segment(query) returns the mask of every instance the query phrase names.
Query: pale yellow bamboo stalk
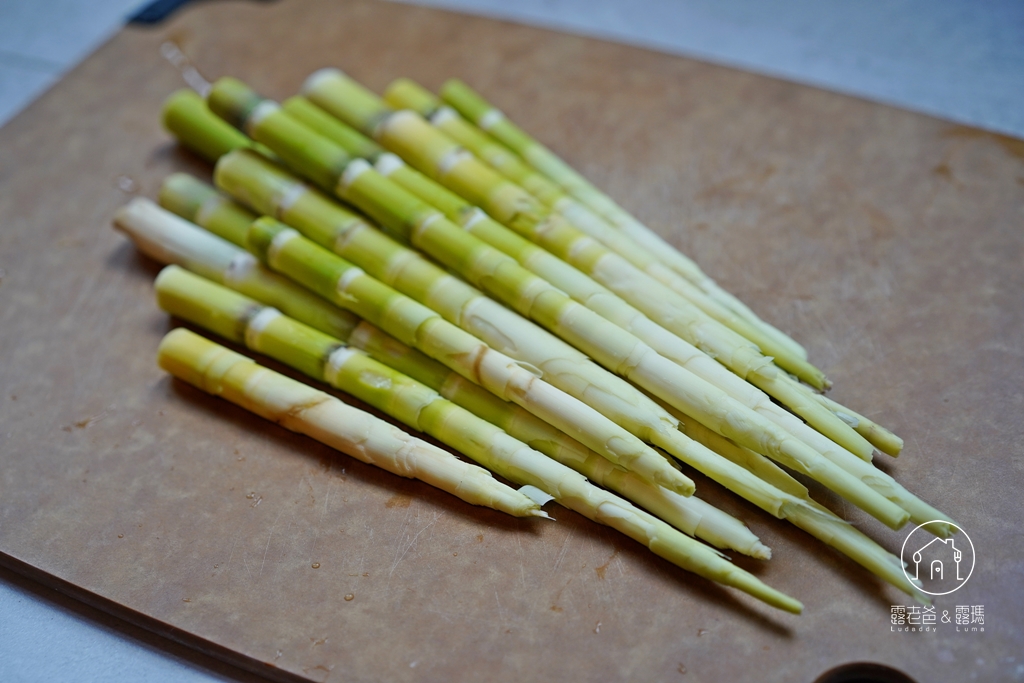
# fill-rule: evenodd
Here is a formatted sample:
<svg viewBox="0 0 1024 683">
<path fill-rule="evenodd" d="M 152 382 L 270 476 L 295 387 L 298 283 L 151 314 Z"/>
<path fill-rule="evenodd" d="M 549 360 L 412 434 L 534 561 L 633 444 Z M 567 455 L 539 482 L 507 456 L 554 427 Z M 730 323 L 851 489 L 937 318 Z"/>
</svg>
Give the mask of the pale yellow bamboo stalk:
<svg viewBox="0 0 1024 683">
<path fill-rule="evenodd" d="M 692 392 L 683 394 L 683 385 L 694 380 L 680 368 L 647 349 L 634 338 L 628 341 L 629 355 L 629 376 L 668 401 L 681 400 L 684 395 L 690 410 L 701 410 L 701 417 L 722 428 L 744 423 L 747 418 L 723 419 L 724 413 L 716 415 L 709 411 L 703 400 L 713 388 L 700 386 L 701 398 Z M 892 525 L 897 525 L 907 516 L 904 512 L 840 469 L 821 461 L 807 448 L 802 460 L 793 460 L 794 455 L 802 452 L 800 444 L 781 438 L 774 456 L 787 458 L 789 462 L 820 479 L 826 478 L 830 486 L 842 492 L 844 496 Z M 352 221 L 343 215 L 329 223 L 337 232 L 326 236 L 324 243 L 337 245 L 342 243 L 345 255 L 365 265 L 374 263 L 360 260 L 363 248 L 350 229 L 342 226 Z M 274 191 L 262 192 L 262 201 L 272 203 L 261 208 L 279 214 L 281 207 L 272 205 L 277 197 L 289 197 L 289 207 L 304 199 L 308 201 L 311 193 L 291 184 L 272 185 Z M 384 249 L 396 250 L 398 245 L 372 247 L 374 259 L 386 271 L 407 272 L 416 259 L 413 255 L 396 253 L 394 257 L 383 258 Z M 218 178 L 243 165 L 252 168 L 268 165 L 243 151 L 224 156 L 218 164 Z M 614 339 L 611 329 L 599 333 L 574 335 L 570 338 L 576 345 L 606 354 L 599 346 L 587 346 L 591 338 Z M 242 194 L 255 198 L 258 192 L 253 189 L 257 179 L 251 175 L 244 180 L 240 176 L 226 185 L 245 186 L 250 189 Z M 437 281 L 438 274 L 423 271 L 416 278 Z M 510 322 L 496 325 L 507 335 L 514 324 Z M 611 362 L 608 357 L 600 357 L 602 364 L 617 367 L 620 361 Z M 435 230 L 444 226 L 443 219 L 433 221 L 430 229 Z M 730 400 L 720 392 L 714 396 L 724 405 Z M 562 335 L 574 333 L 571 328 L 558 327 Z M 422 285 L 406 289 L 412 293 L 425 290 Z M 757 425 L 763 433 L 769 423 L 764 422 Z M 496 270 L 482 270 L 495 276 L 500 277 Z M 360 234 L 366 236 L 366 226 L 358 226 L 361 230 Z M 452 293 L 451 286 L 445 287 L 446 297 Z M 460 304 L 456 308 L 464 311 L 469 304 Z M 444 310 L 434 302 L 432 309 Z M 567 314 L 558 320 L 573 319 Z M 392 262 L 401 264 L 401 269 L 396 269 Z M 321 201 L 322 213 L 328 208 Z M 737 410 L 740 406 L 734 405 L 727 410 Z M 615 329 L 620 335 L 627 336 L 623 331 Z M 448 231 L 454 240 L 458 235 Z M 774 436 L 784 437 L 780 430 Z M 394 206 L 398 202 L 387 202 Z M 553 304 L 549 296 L 548 305 Z"/>
<path fill-rule="evenodd" d="M 463 462 L 446 451 L 407 434 L 396 427 L 344 403 L 325 393 L 260 366 L 248 359 L 181 327 L 165 335 L 158 350 L 158 362 L 164 370 L 206 392 L 221 397 L 287 429 L 304 434 L 358 459 L 404 477 L 418 479 L 459 497 L 468 503 L 490 507 L 515 516 L 546 516 L 535 501 L 492 478 L 486 470 Z"/>
</svg>

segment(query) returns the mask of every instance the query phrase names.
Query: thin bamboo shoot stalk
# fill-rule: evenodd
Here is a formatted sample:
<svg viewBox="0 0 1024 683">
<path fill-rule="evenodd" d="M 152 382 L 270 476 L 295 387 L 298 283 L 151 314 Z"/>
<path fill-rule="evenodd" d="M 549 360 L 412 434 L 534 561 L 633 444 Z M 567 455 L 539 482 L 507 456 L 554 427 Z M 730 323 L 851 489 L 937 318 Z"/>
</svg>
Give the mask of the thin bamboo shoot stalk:
<svg viewBox="0 0 1024 683">
<path fill-rule="evenodd" d="M 801 385 L 794 380 L 787 378 L 782 378 L 796 385 L 825 407 L 830 410 L 864 437 L 880 451 L 894 457 L 898 457 L 903 447 L 904 443 L 902 439 L 889 430 L 866 417 L 838 403 L 829 397 Z"/>
<path fill-rule="evenodd" d="M 953 533 L 951 524 L 956 524 L 949 516 L 930 505 L 906 489 L 888 474 L 830 442 L 821 435 L 798 422 L 789 431 L 822 454 L 836 465 L 909 513 L 911 521 L 916 524 L 923 524 L 933 521 L 946 523 L 929 525 L 927 529 L 944 539 Z M 672 406 L 665 406 L 684 425 L 691 425 L 698 420 L 674 410 Z M 785 488 L 770 477 L 767 481 L 780 488 Z M 684 427 L 682 431 L 693 438 L 690 427 Z"/>
<path fill-rule="evenodd" d="M 669 267 L 698 286 L 723 305 L 748 319 L 800 357 L 807 358 L 806 350 L 787 335 L 759 318 L 751 309 L 719 286 L 692 261 L 655 233 L 626 212 L 547 148 L 521 130 L 464 83 L 452 78 L 444 84 L 440 93 L 442 98 L 463 116 L 518 154 L 531 165 L 619 228 Z"/>
<path fill-rule="evenodd" d="M 163 124 L 166 129 L 180 139 L 187 139 L 193 142 L 188 147 L 213 162 L 224 154 L 234 149 L 251 147 L 256 151 L 272 159 L 273 154 L 264 146 L 254 142 L 231 125 L 216 117 L 210 122 L 211 114 L 204 99 L 193 90 L 181 89 L 172 94 L 165 102 L 162 110 Z"/>
<path fill-rule="evenodd" d="M 709 299 L 701 290 L 663 264 L 627 237 L 581 206 L 572 203 L 563 207 L 571 223 L 620 254 L 637 268 L 687 300 L 703 314 L 714 318 L 765 349 L 783 368 L 820 388 L 826 386 L 824 375 L 799 355 L 795 355 L 743 319 Z M 423 164 L 435 164 L 444 171 L 438 180 L 452 184 L 452 188 L 496 217 L 497 204 L 502 204 L 501 212 L 517 212 L 530 195 L 509 181 L 504 182 L 520 190 L 522 196 L 514 197 L 499 182 L 505 180 L 437 130 L 433 140 L 423 140 L 424 131 L 420 129 L 418 144 L 426 145 L 429 150 L 426 156 L 407 158 L 410 163 L 434 178 L 436 174 L 421 168 Z M 382 100 L 336 69 L 323 69 L 309 78 L 303 88 L 304 93 L 315 103 L 364 133 L 374 132 L 374 137 L 386 147 L 404 158 L 412 151 L 406 144 L 409 140 L 397 140 L 393 137 L 409 131 L 392 130 L 394 117 Z M 543 216 L 548 210 L 535 200 L 530 210 Z M 377 111 L 370 112 L 371 103 L 376 103 Z M 492 175 L 481 177 L 481 169 Z"/>
<path fill-rule="evenodd" d="M 408 78 L 401 78 L 392 82 L 384 91 L 383 100 L 395 110 L 409 109 L 417 112 L 433 125 L 492 167 L 526 190 L 545 204 L 565 215 L 559 208 L 559 202 L 564 206 L 572 200 L 561 187 L 533 168 L 518 155 L 466 120 L 453 109 L 443 104 L 441 100 L 424 88 Z M 570 212 L 577 207 L 574 203 Z"/>
<path fill-rule="evenodd" d="M 396 427 L 309 386 L 258 365 L 248 359 L 181 327 L 165 335 L 158 349 L 158 362 L 164 370 L 208 393 L 221 397 L 287 429 L 304 434 L 358 459 L 404 477 L 418 479 L 454 495 L 471 504 L 486 506 L 516 516 L 547 516 L 532 499 L 497 481 L 484 469 L 464 462 L 444 450 L 407 434 Z"/>
<path fill-rule="evenodd" d="M 908 520 L 908 513 L 783 430 L 652 350 L 633 336 L 581 306 L 550 285 L 520 268 L 514 261 L 451 224 L 443 216 L 373 170 L 363 159 L 353 161 L 344 150 L 299 124 L 274 103 L 261 99 L 242 83 L 229 79 L 220 79 L 210 92 L 211 110 L 243 127 L 248 133 L 319 184 L 335 187 L 338 194 L 383 224 L 405 236 L 412 243 L 509 304 L 516 306 L 615 372 L 624 374 L 648 391 L 694 416 L 705 424 L 813 477 L 893 528 L 899 528 Z"/>
<path fill-rule="evenodd" d="M 268 272 L 268 284 L 250 293 L 254 299 L 279 309 L 310 326 L 368 353 L 371 357 L 438 391 L 441 395 L 601 485 L 614 490 L 679 529 L 724 549 L 731 549 L 763 559 L 770 557 L 770 550 L 738 520 L 695 497 L 684 497 L 659 486 L 652 486 L 634 474 L 611 465 L 606 459 L 516 405 L 502 400 L 348 312 L 335 307 L 287 279 Z M 160 191 L 161 201 L 183 213 L 179 215 L 187 221 L 198 218 L 206 229 L 217 235 L 239 237 L 257 217 L 203 183 L 182 173 L 168 177 Z M 193 251 L 200 255 L 216 253 L 224 248 L 203 232 L 163 212 L 131 210 L 119 212 L 119 227 L 134 237 L 142 233 L 148 242 L 198 243 Z M 242 291 L 231 279 L 220 284 Z M 235 260 L 249 255 L 236 247 Z M 331 322 L 339 317 L 347 320 L 344 326 Z M 172 251 L 165 246 L 161 253 L 166 257 Z M 209 272 L 220 272 L 214 265 L 206 267 Z M 183 261 L 194 267 L 195 259 Z M 144 199 L 135 203 L 148 204 Z"/>
</svg>

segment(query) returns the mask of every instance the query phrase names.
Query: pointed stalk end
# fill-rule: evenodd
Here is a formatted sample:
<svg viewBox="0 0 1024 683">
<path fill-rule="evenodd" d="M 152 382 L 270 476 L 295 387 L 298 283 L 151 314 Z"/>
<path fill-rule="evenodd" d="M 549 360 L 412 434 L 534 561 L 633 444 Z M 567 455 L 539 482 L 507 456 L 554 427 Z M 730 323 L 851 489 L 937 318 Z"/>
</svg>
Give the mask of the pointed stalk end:
<svg viewBox="0 0 1024 683">
<path fill-rule="evenodd" d="M 778 609 L 795 614 L 801 614 L 803 610 L 803 603 L 763 583 L 751 574 L 743 572 L 733 577 L 734 581 L 729 583 L 733 586 L 766 603 Z"/>
</svg>

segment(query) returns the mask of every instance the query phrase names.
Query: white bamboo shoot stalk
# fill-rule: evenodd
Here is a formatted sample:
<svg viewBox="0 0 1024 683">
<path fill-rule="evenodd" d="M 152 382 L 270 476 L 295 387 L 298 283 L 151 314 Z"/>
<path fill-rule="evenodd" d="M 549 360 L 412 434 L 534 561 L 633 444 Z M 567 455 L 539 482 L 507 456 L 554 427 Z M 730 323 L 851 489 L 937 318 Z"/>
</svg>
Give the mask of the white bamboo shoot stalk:
<svg viewBox="0 0 1024 683">
<path fill-rule="evenodd" d="M 418 479 L 454 495 L 471 504 L 490 507 L 515 516 L 547 516 L 532 499 L 497 481 L 485 469 L 463 462 L 446 451 L 409 435 L 392 425 L 344 403 L 325 393 L 260 366 L 248 359 L 181 327 L 165 335 L 158 350 L 158 362 L 164 370 L 208 393 L 221 397 L 287 429 L 304 434 L 360 460 L 404 477 Z"/>
</svg>

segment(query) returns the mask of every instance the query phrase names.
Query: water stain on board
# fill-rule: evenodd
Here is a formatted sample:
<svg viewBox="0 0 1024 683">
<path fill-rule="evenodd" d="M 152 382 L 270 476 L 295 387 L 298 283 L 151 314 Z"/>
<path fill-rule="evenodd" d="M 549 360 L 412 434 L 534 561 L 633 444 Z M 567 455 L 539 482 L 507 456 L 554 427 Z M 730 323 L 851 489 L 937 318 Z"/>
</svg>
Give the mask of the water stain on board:
<svg viewBox="0 0 1024 683">
<path fill-rule="evenodd" d="M 406 508 L 410 506 L 412 501 L 412 497 L 402 494 L 396 494 L 385 502 L 385 508 Z"/>
<path fill-rule="evenodd" d="M 595 572 L 596 572 L 599 579 L 604 580 L 606 577 L 606 573 L 607 569 L 612 561 L 616 558 L 620 551 L 616 548 L 613 553 L 604 564 L 600 566 L 595 568 Z"/>
<path fill-rule="evenodd" d="M 952 170 L 947 162 L 943 162 L 932 168 L 932 173 L 949 181 L 953 180 Z"/>
</svg>

